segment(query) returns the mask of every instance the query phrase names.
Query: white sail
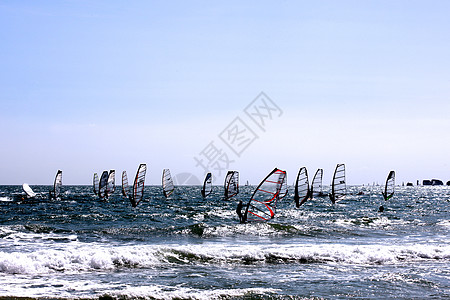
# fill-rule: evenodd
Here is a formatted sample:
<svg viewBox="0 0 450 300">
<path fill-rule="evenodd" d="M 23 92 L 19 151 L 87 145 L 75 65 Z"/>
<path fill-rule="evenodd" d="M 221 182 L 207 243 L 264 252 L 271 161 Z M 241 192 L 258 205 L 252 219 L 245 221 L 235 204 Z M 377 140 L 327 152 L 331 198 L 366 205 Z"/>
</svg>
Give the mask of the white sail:
<svg viewBox="0 0 450 300">
<path fill-rule="evenodd" d="M 294 199 L 296 203 L 296 206 L 299 207 L 304 203 L 307 201 L 310 196 L 310 192 L 309 185 L 308 175 L 306 167 L 301 167 L 298 173 L 297 178 L 295 184 Z"/>
<path fill-rule="evenodd" d="M 322 196 L 323 194 L 322 183 L 323 173 L 323 169 L 318 169 L 315 174 L 311 185 L 311 198 L 314 197 Z"/>
<path fill-rule="evenodd" d="M 225 198 L 227 199 L 232 197 L 238 194 L 239 192 L 239 172 L 237 171 L 228 171 L 225 179 L 224 186 L 224 190 Z"/>
<path fill-rule="evenodd" d="M 142 199 L 143 198 L 144 190 L 144 186 L 147 167 L 146 164 L 140 164 L 137 171 L 133 186 L 133 192 L 131 197 L 130 198 L 131 203 L 133 207 L 136 207 Z"/>
<path fill-rule="evenodd" d="M 169 169 L 163 169 L 162 181 L 163 193 L 166 198 L 170 196 L 174 191 L 174 187 L 173 180 L 171 176 L 170 171 Z"/>
<path fill-rule="evenodd" d="M 128 179 L 126 171 L 123 171 L 122 174 L 122 194 L 124 197 L 128 197 L 128 190 L 129 188 L 128 183 Z"/>
<path fill-rule="evenodd" d="M 26 194 L 28 198 L 32 198 L 36 196 L 36 194 L 30 187 L 27 183 L 24 183 L 22 186 L 23 190 Z"/>
<path fill-rule="evenodd" d="M 271 219 L 275 216 L 277 204 L 277 202 L 279 199 L 280 191 L 286 178 L 286 172 L 276 168 L 272 171 L 263 179 L 254 192 L 248 204 L 244 215 L 243 222 L 250 221 L 266 221 Z"/>
<path fill-rule="evenodd" d="M 346 190 L 345 171 L 345 165 L 343 164 L 337 164 L 334 174 L 332 182 L 330 198 L 333 204 L 337 201 L 343 198 L 346 194 Z"/>
<path fill-rule="evenodd" d="M 108 177 L 106 189 L 106 197 L 108 197 L 114 193 L 115 189 L 115 170 L 110 170 Z"/>
<path fill-rule="evenodd" d="M 395 171 L 390 171 L 386 180 L 386 182 L 384 192 L 381 193 L 386 201 L 390 199 L 394 195 L 395 187 Z"/>
<path fill-rule="evenodd" d="M 93 186 L 94 194 L 97 195 L 99 194 L 99 181 L 98 174 L 96 173 L 94 173 L 93 180 Z"/>
<path fill-rule="evenodd" d="M 98 194 L 100 198 L 103 198 L 107 196 L 106 190 L 107 188 L 109 174 L 108 171 L 103 171 L 102 175 L 99 182 L 99 194 Z"/>
<path fill-rule="evenodd" d="M 203 197 L 207 197 L 212 191 L 212 175 L 211 173 L 207 173 L 207 174 L 205 177 L 204 183 L 202 188 L 201 193 Z"/>
</svg>

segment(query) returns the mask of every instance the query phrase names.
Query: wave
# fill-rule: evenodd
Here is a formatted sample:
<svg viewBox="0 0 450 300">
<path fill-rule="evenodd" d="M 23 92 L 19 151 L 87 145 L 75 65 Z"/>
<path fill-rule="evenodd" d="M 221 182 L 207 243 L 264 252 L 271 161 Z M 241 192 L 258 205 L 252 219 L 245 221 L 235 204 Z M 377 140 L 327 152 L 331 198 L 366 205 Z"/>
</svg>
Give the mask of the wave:
<svg viewBox="0 0 450 300">
<path fill-rule="evenodd" d="M 236 298 L 249 299 L 264 299 L 271 296 L 275 296 L 278 290 L 270 288 L 246 288 L 228 289 L 200 290 L 184 287 L 172 287 L 155 285 L 153 286 L 131 287 L 124 290 L 102 295 L 106 298 L 107 296 L 124 298 L 127 299 L 146 299 L 150 297 L 150 299 L 188 299 L 192 300 L 225 299 L 232 299 Z M 295 298 L 290 297 L 289 299 L 306 299 L 308 298 L 293 297 Z"/>
<path fill-rule="evenodd" d="M 73 243 L 63 247 L 43 249 L 29 252 L 12 252 L 0 251 L 0 272 L 11 274 L 45 274 L 58 272 L 73 273 L 92 271 L 118 270 L 125 268 L 148 268 L 183 264 L 232 265 L 298 263 L 349 264 L 370 265 L 408 263 L 424 260 L 450 260 L 450 245 L 411 245 L 397 246 L 375 245 L 319 244 L 312 245 L 294 244 L 283 245 L 273 244 L 268 245 L 226 244 L 207 243 L 195 245 L 177 245 L 173 246 L 155 245 L 112 245 Z"/>
</svg>

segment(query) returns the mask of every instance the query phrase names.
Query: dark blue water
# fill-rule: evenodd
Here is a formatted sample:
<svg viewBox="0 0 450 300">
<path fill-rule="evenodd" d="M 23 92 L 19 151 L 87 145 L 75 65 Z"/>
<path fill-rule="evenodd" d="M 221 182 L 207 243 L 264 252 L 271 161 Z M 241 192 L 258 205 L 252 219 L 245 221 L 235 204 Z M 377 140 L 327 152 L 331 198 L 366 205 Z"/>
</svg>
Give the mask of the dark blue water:
<svg viewBox="0 0 450 300">
<path fill-rule="evenodd" d="M 161 186 L 146 187 L 144 200 L 135 209 L 121 196 L 120 189 L 106 202 L 94 196 L 90 186 L 64 186 L 62 200 L 49 200 L 46 196 L 49 186 L 31 186 L 38 196 L 31 200 L 20 200 L 21 186 L 0 186 L 0 296 L 56 297 L 65 298 L 96 298 L 106 295 L 119 299 L 278 299 L 316 298 L 335 299 L 358 298 L 438 299 L 450 297 L 450 190 L 446 187 L 399 187 L 383 213 L 377 213 L 378 207 L 383 201 L 380 187 L 349 187 L 348 191 L 353 194 L 333 206 L 328 198 L 318 198 L 308 202 L 299 209 L 295 208 L 292 189 L 287 197 L 279 203 L 276 218 L 267 223 L 239 224 L 235 212 L 238 200 L 248 201 L 254 187 L 243 187 L 236 198 L 224 201 L 222 187 L 215 187 L 212 195 L 204 200 L 198 186 L 178 186 L 169 200 L 163 196 Z M 359 191 L 364 191 L 364 195 L 355 195 Z"/>
</svg>

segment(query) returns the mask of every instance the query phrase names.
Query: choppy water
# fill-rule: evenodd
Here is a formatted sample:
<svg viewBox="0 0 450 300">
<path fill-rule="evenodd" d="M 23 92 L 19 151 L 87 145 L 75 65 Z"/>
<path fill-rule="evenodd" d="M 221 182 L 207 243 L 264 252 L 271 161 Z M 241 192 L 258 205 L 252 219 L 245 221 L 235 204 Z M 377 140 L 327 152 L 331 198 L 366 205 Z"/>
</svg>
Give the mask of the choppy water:
<svg viewBox="0 0 450 300">
<path fill-rule="evenodd" d="M 450 297 L 450 190 L 446 187 L 399 187 L 383 213 L 376 212 L 382 202 L 380 189 L 376 187 L 349 187 L 352 194 L 334 206 L 326 197 L 309 201 L 299 209 L 295 208 L 292 187 L 289 194 L 279 205 L 276 218 L 269 223 L 239 224 L 235 212 L 237 201 L 241 198 L 246 203 L 255 187 L 242 187 L 239 196 L 225 202 L 222 187 L 215 187 L 212 195 L 205 200 L 200 196 L 200 186 L 177 187 L 175 192 L 168 200 L 163 196 L 161 187 L 151 186 L 145 188 L 145 200 L 135 209 L 120 194 L 120 189 L 107 201 L 102 201 L 93 195 L 90 186 L 63 186 L 64 195 L 61 200 L 48 200 L 45 194 L 50 188 L 45 186 L 32 186 L 35 192 L 42 193 L 37 199 L 22 201 L 13 196 L 21 193 L 21 186 L 0 186 L 0 296 L 56 297 L 65 298 L 96 298 L 106 295 L 116 298 L 169 299 L 273 299 L 321 298 L 330 299 L 361 298 L 438 299 Z M 365 195 L 355 195 L 362 189 Z"/>
</svg>

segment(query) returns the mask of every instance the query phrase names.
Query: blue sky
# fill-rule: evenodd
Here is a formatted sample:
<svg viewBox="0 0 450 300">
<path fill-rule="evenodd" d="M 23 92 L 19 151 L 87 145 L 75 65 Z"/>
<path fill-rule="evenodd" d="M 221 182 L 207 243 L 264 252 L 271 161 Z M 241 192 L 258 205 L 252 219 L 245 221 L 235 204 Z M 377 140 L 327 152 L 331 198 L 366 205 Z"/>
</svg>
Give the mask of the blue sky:
<svg viewBox="0 0 450 300">
<path fill-rule="evenodd" d="M 450 2 L 444 1 L 170 1 L 0 1 L 0 8 L 0 123 L 2 134 L 0 184 L 51 184 L 57 169 L 63 169 L 63 184 L 90 184 L 93 173 L 107 169 L 126 170 L 131 178 L 142 161 L 148 164 L 147 184 L 160 184 L 162 168 L 170 168 L 173 175 L 190 172 L 202 179 L 203 171 L 194 161 L 211 141 L 233 161 L 228 168 L 240 170 L 241 182 L 247 180 L 255 184 L 275 166 L 288 170 L 289 183 L 293 181 L 299 168 L 306 165 L 311 175 L 318 168 L 324 168 L 324 183 L 329 183 L 336 163 L 346 163 L 348 184 L 383 182 L 390 169 L 397 170 L 397 183 L 433 178 L 449 181 L 450 81 Z M 237 116 L 259 136 L 237 157 L 218 136 Z M 268 121 L 264 132 L 249 119 L 244 110 L 262 91 L 281 109 L 282 114 Z M 220 184 L 225 176 L 212 170 Z"/>
</svg>

